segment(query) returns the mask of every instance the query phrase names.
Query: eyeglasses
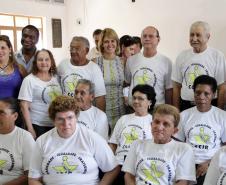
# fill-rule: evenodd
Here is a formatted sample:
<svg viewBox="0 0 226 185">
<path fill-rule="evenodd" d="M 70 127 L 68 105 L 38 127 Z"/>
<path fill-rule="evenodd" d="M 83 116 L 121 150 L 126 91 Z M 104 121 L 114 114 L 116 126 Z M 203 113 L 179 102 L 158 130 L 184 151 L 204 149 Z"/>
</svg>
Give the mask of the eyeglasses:
<svg viewBox="0 0 226 185">
<path fill-rule="evenodd" d="M 140 96 L 133 96 L 132 99 L 134 102 L 135 100 L 142 101 L 146 100 L 148 99 Z"/>
</svg>

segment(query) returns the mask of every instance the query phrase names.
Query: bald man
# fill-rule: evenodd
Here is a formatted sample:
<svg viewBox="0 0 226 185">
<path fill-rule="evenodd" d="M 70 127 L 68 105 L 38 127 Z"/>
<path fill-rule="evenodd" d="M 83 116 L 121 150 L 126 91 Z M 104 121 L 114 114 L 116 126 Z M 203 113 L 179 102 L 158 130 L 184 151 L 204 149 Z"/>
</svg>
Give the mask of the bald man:
<svg viewBox="0 0 226 185">
<path fill-rule="evenodd" d="M 160 41 L 160 37 L 159 32 L 156 28 L 152 26 L 147 26 L 142 32 L 141 37 L 141 41 L 143 48 L 143 53 L 139 53 L 131 57 L 127 60 L 125 72 L 125 79 L 126 83 L 130 84 L 129 103 L 131 105 L 131 91 L 133 87 L 139 84 L 146 84 L 150 85 L 154 88 L 156 92 L 156 96 L 157 104 L 161 104 L 165 103 L 170 104 L 172 103 L 172 84 L 171 77 L 172 63 L 169 58 L 161 54 L 157 51 L 157 47 Z"/>
<path fill-rule="evenodd" d="M 210 28 L 207 22 L 199 21 L 192 24 L 190 30 L 190 44 L 192 48 L 181 52 L 177 58 L 175 64 L 173 68 L 172 78 L 173 82 L 173 104 L 182 111 L 191 107 L 195 106 L 194 100 L 193 83 L 196 77 L 203 75 L 208 75 L 214 77 L 217 81 L 218 88 L 217 89 L 217 100 L 216 98 L 212 101 L 214 105 L 218 106 L 219 108 L 223 108 L 224 104 L 225 82 L 225 58 L 223 53 L 213 48 L 208 47 L 207 43 L 208 43 L 210 36 Z"/>
</svg>

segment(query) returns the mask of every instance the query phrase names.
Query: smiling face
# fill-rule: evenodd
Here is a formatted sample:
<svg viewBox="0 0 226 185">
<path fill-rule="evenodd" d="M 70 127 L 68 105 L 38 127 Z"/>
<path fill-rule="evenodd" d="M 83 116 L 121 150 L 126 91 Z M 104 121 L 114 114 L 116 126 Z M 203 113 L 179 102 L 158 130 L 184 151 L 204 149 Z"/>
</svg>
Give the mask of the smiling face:
<svg viewBox="0 0 226 185">
<path fill-rule="evenodd" d="M 37 60 L 36 62 L 37 68 L 39 72 L 49 72 L 51 67 L 51 59 L 48 52 L 46 51 L 40 51 L 37 56 Z"/>
<path fill-rule="evenodd" d="M 132 106 L 135 111 L 135 114 L 138 116 L 144 116 L 148 114 L 148 108 L 151 104 L 150 100 L 148 100 L 146 94 L 142 93 L 138 91 L 137 91 L 133 94 L 132 99 Z"/>
<path fill-rule="evenodd" d="M 156 113 L 153 117 L 153 120 L 151 125 L 153 138 L 154 138 L 154 142 L 158 144 L 165 144 L 171 141 L 171 136 L 172 136 L 179 130 L 173 125 L 175 125 L 174 122 L 175 121 L 173 116 L 172 115 L 164 114 L 160 114 Z"/>
<path fill-rule="evenodd" d="M 26 28 L 26 29 L 23 30 L 22 34 L 21 43 L 23 47 L 23 49 L 30 50 L 36 49 L 36 45 L 38 41 L 38 36 L 36 32 L 34 30 Z"/>
<path fill-rule="evenodd" d="M 103 45 L 104 53 L 109 54 L 115 54 L 116 52 L 117 45 L 117 41 L 115 39 L 108 37 L 104 37 L 103 41 Z"/>
<path fill-rule="evenodd" d="M 71 59 L 74 64 L 82 64 L 86 63 L 86 56 L 88 52 L 88 48 L 86 48 L 85 43 L 81 41 L 77 40 L 73 40 L 70 45 L 70 49 Z"/>
<path fill-rule="evenodd" d="M 0 41 L 0 61 L 6 63 L 8 62 L 11 51 L 11 48 L 8 47 L 6 42 L 1 40 Z M 3 65 L 2 67 L 4 67 Z"/>
<path fill-rule="evenodd" d="M 54 121 L 54 124 L 57 129 L 57 131 L 60 137 L 65 138 L 70 138 L 68 137 L 72 136 L 76 129 L 76 123 L 77 119 L 75 113 L 72 111 L 67 111 L 65 112 L 60 112 L 56 113 Z"/>
<path fill-rule="evenodd" d="M 190 44 L 193 49 L 194 52 L 197 53 L 203 52 L 207 47 L 207 43 L 209 39 L 210 35 L 210 34 L 205 31 L 204 27 L 199 25 L 200 26 L 195 26 L 191 27 L 190 32 Z"/>
</svg>

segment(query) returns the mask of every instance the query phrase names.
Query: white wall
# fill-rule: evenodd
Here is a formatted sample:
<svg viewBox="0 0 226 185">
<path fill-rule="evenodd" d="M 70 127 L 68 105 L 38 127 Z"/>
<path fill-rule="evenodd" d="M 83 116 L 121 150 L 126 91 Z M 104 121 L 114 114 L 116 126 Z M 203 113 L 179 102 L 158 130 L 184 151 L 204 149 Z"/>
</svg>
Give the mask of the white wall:
<svg viewBox="0 0 226 185">
<path fill-rule="evenodd" d="M 161 41 L 159 45 L 159 51 L 169 56 L 173 61 L 180 51 L 189 47 L 188 40 L 189 28 L 192 22 L 199 20 L 203 20 L 209 23 L 211 27 L 211 38 L 208 44 L 221 50 L 226 54 L 226 10 L 225 12 L 226 4 L 226 0 L 221 0 L 217 1 L 211 0 L 138 0 L 134 3 L 130 0 L 68 0 L 68 9 L 69 13 L 67 18 L 69 23 L 68 28 L 68 33 L 71 38 L 74 35 L 82 35 L 86 36 L 90 39 L 92 39 L 92 33 L 94 29 L 99 28 L 111 27 L 115 29 L 117 33 L 121 36 L 124 34 L 140 35 L 142 29 L 148 25 L 154 25 L 160 30 Z M 76 22 L 77 17 L 82 19 L 82 24 L 78 25 Z"/>
<path fill-rule="evenodd" d="M 66 9 L 66 5 L 63 5 L 56 3 L 49 4 L 51 3 L 42 2 L 34 0 L 1 0 L 0 11 L 2 13 L 10 13 L 20 15 L 34 16 L 38 16 L 45 17 L 44 20 L 44 29 L 45 27 L 44 33 L 47 33 L 44 37 L 44 46 L 52 51 L 54 55 L 54 57 L 57 63 L 64 58 L 67 57 L 67 51 L 68 45 L 67 40 L 68 40 L 66 36 L 67 34 Z M 62 41 L 63 47 L 61 48 L 53 48 L 52 45 L 52 30 L 51 19 L 53 18 L 58 18 L 62 19 Z"/>
<path fill-rule="evenodd" d="M 53 53 L 58 62 L 69 55 L 68 48 L 72 36 L 78 35 L 82 35 L 89 38 L 93 47 L 94 43 L 92 41 L 92 33 L 94 29 L 99 28 L 111 27 L 115 29 L 119 36 L 126 34 L 136 35 L 140 35 L 141 30 L 148 25 L 154 25 L 159 29 L 161 38 L 159 46 L 159 51 L 165 54 L 174 60 L 180 51 L 189 47 L 188 40 L 189 28 L 192 22 L 199 20 L 203 20 L 208 22 L 212 28 L 211 33 L 210 45 L 221 50 L 226 54 L 226 13 L 225 9 L 226 5 L 226 0 L 149 0 L 138 0 L 134 3 L 129 0 L 65 0 L 66 5 L 51 4 L 38 2 L 37 0 L 1 0 L 0 12 L 7 13 L 12 13 L 26 15 L 41 16 L 46 17 L 46 29 L 47 33 L 46 38 L 47 43 L 46 45 Z M 63 48 L 52 48 L 52 39 L 51 18 L 62 18 Z M 81 19 L 81 25 L 77 24 L 77 19 Z"/>
</svg>

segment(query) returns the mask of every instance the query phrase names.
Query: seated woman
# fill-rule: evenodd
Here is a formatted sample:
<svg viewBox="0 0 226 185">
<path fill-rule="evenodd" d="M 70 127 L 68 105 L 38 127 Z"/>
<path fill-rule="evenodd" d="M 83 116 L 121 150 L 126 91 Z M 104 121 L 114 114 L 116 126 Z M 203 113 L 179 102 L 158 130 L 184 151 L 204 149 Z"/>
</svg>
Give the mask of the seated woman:
<svg viewBox="0 0 226 185">
<path fill-rule="evenodd" d="M 56 68 L 55 61 L 52 54 L 49 50 L 43 49 L 36 53 L 34 61 L 32 68 L 32 73 L 25 78 L 23 82 L 20 90 L 18 99 L 22 100 L 21 101 L 21 108 L 24 119 L 28 130 L 32 135 L 35 138 L 39 137 L 42 134 L 48 131 L 54 127 L 51 121 L 48 116 L 48 107 L 51 101 L 55 99 L 57 96 L 62 94 L 62 91 L 60 85 L 57 80 L 56 73 Z"/>
<path fill-rule="evenodd" d="M 30 133 L 16 126 L 15 127 L 15 122 L 18 116 L 17 110 L 18 110 L 17 100 L 13 98 L 6 98 L 0 100 L 0 185 L 23 185 L 27 184 L 28 178 L 27 176 L 29 167 L 30 158 L 30 154 L 33 148 L 35 143 Z"/>
<path fill-rule="evenodd" d="M 122 166 L 127 155 L 131 145 L 135 140 L 139 139 L 143 140 L 152 138 L 151 131 L 151 125 L 152 117 L 149 113 L 153 108 L 155 104 L 156 100 L 155 98 L 156 96 L 154 88 L 148 85 L 136 85 L 132 91 L 132 97 L 133 95 L 132 102 L 133 108 L 136 112 L 134 113 L 122 116 L 117 122 L 112 135 L 109 141 L 109 144 L 115 154 L 118 161 L 121 166 Z M 121 173 L 117 179 L 117 183 L 116 181 L 115 184 L 123 184 L 124 180 L 123 177 L 125 173 Z"/>
<path fill-rule="evenodd" d="M 118 167 L 114 156 L 106 141 L 99 135 L 84 126 L 77 124 L 77 117 L 79 113 L 79 108 L 76 103 L 76 101 L 73 97 L 63 96 L 59 96 L 50 104 L 49 111 L 49 117 L 54 121 L 55 128 L 44 134 L 37 139 L 36 146 L 32 155 L 29 176 L 29 184 L 32 185 L 40 184 L 51 185 L 95 185 L 99 184 L 104 185 L 110 184 L 118 173 Z M 99 172 L 99 168 L 105 173 L 100 182 L 98 176 Z"/>
<path fill-rule="evenodd" d="M 177 130 L 177 126 L 179 122 L 180 116 L 179 112 L 174 106 L 163 104 L 156 107 L 153 113 L 153 120 L 151 126 L 153 140 L 139 140 L 134 142 L 131 147 L 124 164 L 122 169 L 125 173 L 125 180 L 126 184 L 135 185 L 151 184 L 156 185 L 188 185 L 189 181 L 196 181 L 195 170 L 194 156 L 192 148 L 188 144 L 176 141 L 171 138 Z"/>
<path fill-rule="evenodd" d="M 204 185 L 225 185 L 226 183 L 226 146 L 224 146 L 216 153 L 215 154 L 212 159 L 205 178 Z"/>
<path fill-rule="evenodd" d="M 14 57 L 12 45 L 10 41 L 8 36 L 4 35 L 0 35 L 0 53 L 1 51 L 0 58 L 0 98 L 8 98 L 10 97 L 17 98 L 19 93 L 20 87 L 23 79 L 26 75 L 26 72 L 22 65 L 17 64 L 17 63 Z"/>
</svg>

